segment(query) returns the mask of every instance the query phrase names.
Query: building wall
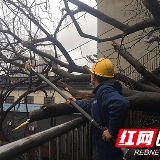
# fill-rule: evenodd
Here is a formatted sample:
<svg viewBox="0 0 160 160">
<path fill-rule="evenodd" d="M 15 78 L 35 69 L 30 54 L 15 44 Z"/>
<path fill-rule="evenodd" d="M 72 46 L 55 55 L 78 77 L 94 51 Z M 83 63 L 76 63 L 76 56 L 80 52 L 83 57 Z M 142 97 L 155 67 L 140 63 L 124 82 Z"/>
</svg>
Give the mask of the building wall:
<svg viewBox="0 0 160 160">
<path fill-rule="evenodd" d="M 44 99 L 45 95 L 44 92 L 40 91 L 37 91 L 37 92 L 29 94 L 28 96 L 33 96 L 34 98 L 34 104 L 39 105 L 43 105 L 44 103 Z M 61 103 L 65 102 L 65 99 L 60 96 L 56 91 L 55 93 L 53 89 L 48 89 L 50 90 L 46 90 L 47 92 L 48 97 L 52 97 L 53 96 L 55 100 L 55 103 Z M 20 96 L 27 91 L 23 90 L 19 89 L 21 90 L 14 90 L 10 95 L 10 96 L 14 96 L 14 97 L 15 102 L 19 97 Z M 63 92 L 69 96 L 71 95 L 67 92 L 65 91 L 64 91 Z"/>
<path fill-rule="evenodd" d="M 98 6 L 98 10 L 99 10 L 109 16 L 121 22 L 124 22 L 127 24 L 125 21 L 132 17 L 135 14 L 130 14 L 129 10 L 133 10 L 132 5 L 127 6 L 127 7 L 124 5 L 126 5 L 130 3 L 132 1 L 124 0 L 103 0 Z M 99 43 L 98 46 L 98 58 L 104 57 L 104 55 L 106 56 L 110 56 L 107 58 L 111 59 L 111 60 L 115 67 L 115 71 L 117 72 L 117 68 L 116 67 L 117 63 L 117 59 L 118 53 L 113 53 L 114 51 L 113 47 L 111 46 L 111 42 L 109 41 L 107 42 Z M 116 35 L 124 33 L 121 30 L 117 29 L 110 25 L 105 23 L 100 20 L 98 20 L 98 36 L 101 36 L 98 38 L 107 38 L 112 37 Z M 143 52 L 145 44 L 143 38 L 142 39 L 142 40 L 135 45 L 135 46 L 128 50 L 130 54 L 131 54 L 137 59 L 141 57 L 141 56 L 146 53 Z M 138 38 L 141 31 L 140 32 L 136 32 L 135 34 L 127 36 L 124 40 L 125 46 L 126 48 L 132 46 L 135 42 L 136 41 L 130 42 L 130 41 L 134 40 L 134 37 Z M 122 56 L 120 59 L 120 64 L 122 68 L 123 69 L 130 65 Z M 142 20 L 140 16 L 134 20 L 127 25 L 132 25 L 141 21 Z M 115 41 L 119 46 L 121 43 L 121 39 Z M 126 8 L 125 10 L 124 7 L 125 6 Z"/>
<path fill-rule="evenodd" d="M 34 98 L 34 104 L 37 105 L 43 105 L 44 103 L 44 101 L 45 93 L 41 91 L 37 91 L 37 92 L 29 94 L 28 96 L 33 96 Z M 49 89 L 46 89 L 46 90 L 48 97 L 52 97 L 53 95 L 55 102 L 56 103 L 63 103 L 67 101 L 58 93 L 53 91 L 55 90 L 51 89 L 53 88 Z M 20 90 L 14 90 L 10 95 L 10 96 L 14 96 L 14 101 L 16 101 L 22 94 L 26 92 L 26 90 L 18 89 Z M 83 91 L 83 89 L 78 91 L 83 92 L 87 92 L 91 93 L 92 89 L 92 86 L 91 88 L 87 90 L 85 87 Z M 69 97 L 72 95 L 66 91 L 63 90 L 61 91 Z"/>
</svg>

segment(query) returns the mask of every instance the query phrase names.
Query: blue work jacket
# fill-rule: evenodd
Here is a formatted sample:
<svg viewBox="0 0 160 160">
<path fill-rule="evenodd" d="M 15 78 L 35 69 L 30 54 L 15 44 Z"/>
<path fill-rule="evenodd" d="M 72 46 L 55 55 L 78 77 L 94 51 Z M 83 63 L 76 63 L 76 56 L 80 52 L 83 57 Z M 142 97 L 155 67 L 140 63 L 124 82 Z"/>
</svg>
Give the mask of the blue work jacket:
<svg viewBox="0 0 160 160">
<path fill-rule="evenodd" d="M 114 78 L 103 83 L 98 86 L 93 90 L 94 98 L 93 103 L 87 103 L 76 99 L 76 103 L 84 110 L 103 127 L 107 127 L 109 132 L 112 136 L 117 137 L 118 133 L 119 133 L 119 129 L 123 129 L 127 128 L 126 120 L 127 120 L 128 113 L 128 109 L 130 105 L 130 103 L 123 97 L 122 92 L 122 86 L 119 82 L 115 82 Z M 93 149 L 94 147 L 95 160 L 121 160 L 123 159 L 123 155 L 119 148 L 115 148 L 112 146 L 111 142 L 104 142 L 102 138 L 102 134 L 100 130 L 92 125 Z"/>
</svg>

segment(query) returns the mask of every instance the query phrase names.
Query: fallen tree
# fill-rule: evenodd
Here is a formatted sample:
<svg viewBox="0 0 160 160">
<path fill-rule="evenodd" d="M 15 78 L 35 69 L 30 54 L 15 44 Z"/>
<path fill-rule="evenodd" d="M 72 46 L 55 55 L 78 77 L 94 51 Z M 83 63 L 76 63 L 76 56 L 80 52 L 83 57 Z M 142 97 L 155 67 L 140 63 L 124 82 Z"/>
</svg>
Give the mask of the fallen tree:
<svg viewBox="0 0 160 160">
<path fill-rule="evenodd" d="M 137 111 L 154 112 L 160 113 L 160 105 L 159 107 L 160 101 L 160 93 L 154 92 L 145 92 L 132 90 L 124 88 L 123 89 L 123 93 L 126 99 L 130 102 L 130 106 L 129 110 Z M 63 103 L 59 104 L 47 105 L 41 106 L 41 108 L 37 110 L 35 110 L 30 112 L 29 115 L 30 122 L 49 118 L 54 117 L 56 117 L 73 113 L 78 113 L 78 111 L 73 107 L 72 107 L 66 103 Z M 92 100 L 86 100 L 86 102 L 91 103 Z M 154 102 L 154 106 L 153 104 Z"/>
<path fill-rule="evenodd" d="M 65 5 L 61 9 L 62 13 L 62 17 L 54 31 L 48 27 L 44 19 L 54 23 L 54 19 L 51 15 L 51 8 L 42 0 L 40 4 L 34 0 L 32 5 L 29 1 L 15 0 L 16 1 L 7 0 L 2 0 L 2 16 L 0 19 L 0 33 L 1 37 L 0 46 L 0 62 L 1 76 L 0 105 L 0 140 L 6 137 L 3 132 L 3 123 L 7 115 L 17 104 L 20 105 L 22 99 L 26 99 L 25 104 L 27 109 L 27 97 L 30 93 L 34 93 L 42 90 L 46 98 L 48 95 L 46 89 L 48 85 L 44 84 L 42 80 L 33 73 L 28 71 L 26 63 L 30 63 L 42 74 L 57 86 L 64 90 L 69 92 L 73 96 L 78 99 L 85 100 L 91 102 L 93 97 L 92 93 L 80 92 L 68 85 L 67 82 L 90 82 L 90 72 L 87 65 L 88 62 L 94 62 L 98 58 L 88 58 L 81 49 L 83 45 L 79 46 L 82 57 L 86 63 L 85 65 L 77 65 L 75 60 L 71 57 L 70 52 L 64 46 L 62 42 L 57 38 L 63 24 L 69 16 L 80 37 L 95 41 L 100 44 L 107 41 L 111 41 L 115 40 L 116 42 L 109 43 L 113 50 L 112 51 L 108 50 L 109 54 L 112 52 L 118 52 L 118 57 L 114 57 L 117 61 L 116 67 L 119 65 L 119 56 L 123 57 L 132 66 L 148 81 L 152 82 L 157 86 L 156 88 L 130 78 L 121 72 L 121 67 L 115 74 L 115 79 L 124 84 L 123 93 L 127 100 L 129 100 L 131 105 L 130 110 L 134 111 L 155 112 L 159 113 L 160 91 L 160 77 L 145 67 L 145 63 L 140 63 L 134 56 L 130 54 L 129 49 L 132 50 L 135 45 L 144 39 L 147 44 L 144 48 L 144 53 L 149 50 L 151 53 L 154 48 L 151 44 L 157 43 L 157 53 L 159 53 L 159 30 L 160 24 L 159 19 L 159 2 L 156 0 L 133 1 L 125 6 L 126 7 L 133 3 L 137 3 L 133 6 L 141 6 L 136 11 L 140 11 L 143 15 L 139 21 L 135 21 L 134 17 L 139 15 L 138 13 L 123 23 L 115 18 L 111 17 L 96 9 L 80 1 L 76 0 L 63 1 Z M 95 36 L 88 33 L 85 33 L 81 27 L 80 23 L 76 17 L 79 13 L 89 14 L 105 24 L 107 24 L 118 30 L 114 35 L 110 36 L 106 33 L 101 39 L 101 35 Z M 45 104 L 39 109 L 29 113 L 31 122 L 42 119 L 59 116 L 72 113 L 77 112 L 73 107 L 69 106 L 65 103 L 60 104 Z M 5 111 L 3 105 L 13 91 L 22 86 L 25 86 L 25 92 L 20 95 L 18 99 L 13 102 Z M 133 35 L 133 39 L 129 42 L 136 41 L 128 49 L 125 41 L 129 35 Z M 50 54 L 44 50 L 52 47 L 54 51 L 54 55 Z M 37 57 L 39 57 L 43 60 L 42 64 L 37 64 Z M 70 9 L 70 2 L 76 6 L 77 6 L 75 10 Z M 74 42 L 72 39 L 64 36 L 63 38 L 67 41 Z M 136 33 L 140 33 L 140 38 L 136 39 Z M 66 58 L 64 60 L 59 58 L 58 54 Z M 114 58 L 107 55 L 104 54 L 103 57 L 108 58 Z M 48 76 L 51 72 L 55 73 L 53 77 Z M 99 51 L 96 54 L 91 57 L 98 57 Z M 44 16 L 39 14 L 41 12 L 48 15 Z M 132 25 L 128 25 L 130 21 L 132 21 Z M 74 72 L 77 72 L 81 75 L 74 74 Z M 42 72 L 38 69 L 42 67 Z M 61 70 L 63 66 L 66 70 Z M 45 10 L 43 9 L 46 4 Z M 117 40 L 121 41 L 117 43 Z M 20 77 L 14 78 L 20 75 Z M 80 56 L 75 58 L 80 58 Z"/>
</svg>

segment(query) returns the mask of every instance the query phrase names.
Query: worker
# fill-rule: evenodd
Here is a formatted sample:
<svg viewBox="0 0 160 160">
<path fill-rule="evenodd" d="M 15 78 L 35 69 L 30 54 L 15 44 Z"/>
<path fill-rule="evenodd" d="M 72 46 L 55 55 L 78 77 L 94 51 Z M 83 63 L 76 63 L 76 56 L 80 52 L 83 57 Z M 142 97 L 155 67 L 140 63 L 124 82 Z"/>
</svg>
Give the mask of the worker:
<svg viewBox="0 0 160 160">
<path fill-rule="evenodd" d="M 122 151 L 118 148 L 115 148 L 111 142 L 110 143 L 110 139 L 114 137 L 118 137 L 119 129 L 125 129 L 127 128 L 127 124 L 126 122 L 128 114 L 128 109 L 130 105 L 130 103 L 123 97 L 122 92 L 122 85 L 114 79 L 114 68 L 112 62 L 108 59 L 101 58 L 94 63 L 92 68 L 90 69 L 91 73 L 91 82 L 94 86 L 95 87 L 93 91 L 94 97 L 93 103 L 88 103 L 78 100 L 77 101 L 74 97 L 70 97 L 68 101 L 67 99 L 67 104 L 70 104 L 70 100 L 74 101 L 77 104 L 102 126 L 108 128 L 105 132 L 101 133 L 100 129 L 96 128 L 97 127 L 92 126 L 92 134 L 93 144 L 94 154 L 95 160 L 123 160 L 123 155 Z"/>
</svg>

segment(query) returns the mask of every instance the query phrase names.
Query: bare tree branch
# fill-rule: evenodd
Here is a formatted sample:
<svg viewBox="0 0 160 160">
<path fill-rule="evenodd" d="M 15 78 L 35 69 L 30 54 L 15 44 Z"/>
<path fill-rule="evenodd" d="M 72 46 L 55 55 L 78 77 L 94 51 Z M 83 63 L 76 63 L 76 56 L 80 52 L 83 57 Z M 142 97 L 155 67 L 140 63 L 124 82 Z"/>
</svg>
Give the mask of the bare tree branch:
<svg viewBox="0 0 160 160">
<path fill-rule="evenodd" d="M 144 0 L 142 1 L 145 6 L 151 13 L 155 19 L 156 23 L 157 21 L 158 26 L 160 26 L 160 8 L 159 10 L 160 6 L 159 1 L 157 0 Z"/>
<path fill-rule="evenodd" d="M 110 17 L 99 11 L 81 2 L 77 0 L 76 1 L 74 0 L 70 0 L 68 1 L 76 5 L 82 9 L 82 10 L 86 11 L 86 12 L 91 14 L 92 15 L 96 17 L 104 22 L 116 27 L 117 28 L 123 31 L 126 31 L 128 29 L 128 25 L 126 25 L 120 22 L 115 19 Z"/>
<path fill-rule="evenodd" d="M 127 53 L 126 49 L 123 49 L 118 46 L 114 41 L 112 44 L 112 45 L 114 48 L 116 52 L 117 52 L 131 64 L 139 73 L 153 83 L 159 87 L 160 87 L 160 78 L 150 71 L 143 65 L 137 60 L 128 52 Z"/>
</svg>

